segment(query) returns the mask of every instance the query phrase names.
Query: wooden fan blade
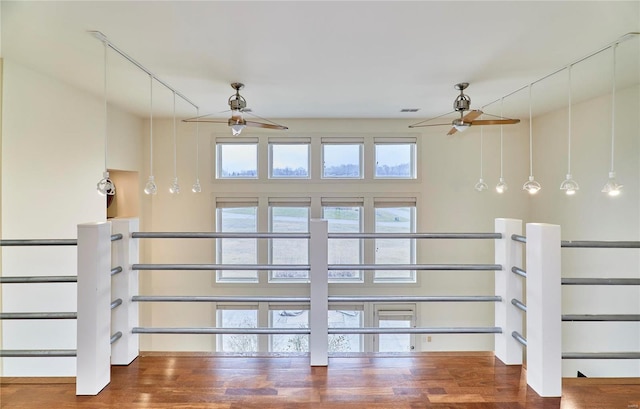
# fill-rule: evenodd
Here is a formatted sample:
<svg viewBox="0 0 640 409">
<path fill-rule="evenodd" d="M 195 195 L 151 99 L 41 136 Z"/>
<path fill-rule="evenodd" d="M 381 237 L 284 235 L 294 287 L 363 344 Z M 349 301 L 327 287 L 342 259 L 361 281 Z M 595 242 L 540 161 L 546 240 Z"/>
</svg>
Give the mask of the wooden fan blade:
<svg viewBox="0 0 640 409">
<path fill-rule="evenodd" d="M 468 123 L 472 122 L 478 117 L 483 114 L 483 112 L 479 110 L 471 110 L 471 111 L 462 117 L 462 121 L 466 123 Z"/>
<path fill-rule="evenodd" d="M 407 126 L 410 128 L 424 127 L 439 126 L 450 126 L 451 124 L 451 122 L 447 122 L 449 123 L 431 124 L 417 124 Z"/>
<path fill-rule="evenodd" d="M 453 126 L 447 134 L 448 135 L 452 135 L 456 133 L 457 131 L 458 130 L 454 127 Z"/>
<path fill-rule="evenodd" d="M 227 123 L 228 120 L 226 119 L 206 118 L 207 115 L 203 116 L 193 118 L 183 119 L 182 122 L 189 122 L 208 123 Z"/>
<path fill-rule="evenodd" d="M 516 124 L 520 122 L 520 120 L 518 119 L 489 119 L 487 120 L 478 120 L 472 121 L 472 125 L 501 125 Z"/>
<path fill-rule="evenodd" d="M 245 121 L 246 126 L 262 128 L 271 129 L 282 130 L 286 130 L 289 128 L 288 127 L 280 125 L 265 123 L 250 121 Z"/>
</svg>

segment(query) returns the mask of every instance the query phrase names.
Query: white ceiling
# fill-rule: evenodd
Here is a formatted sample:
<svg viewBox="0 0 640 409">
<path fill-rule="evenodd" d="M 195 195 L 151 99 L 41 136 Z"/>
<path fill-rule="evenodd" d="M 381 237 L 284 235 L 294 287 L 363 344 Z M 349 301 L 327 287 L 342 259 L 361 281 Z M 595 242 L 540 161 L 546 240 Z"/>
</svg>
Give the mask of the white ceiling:
<svg viewBox="0 0 640 409">
<path fill-rule="evenodd" d="M 98 30 L 116 45 L 200 107 L 200 114 L 227 110 L 227 99 L 233 92 L 229 84 L 237 81 L 247 84 L 242 93 L 255 113 L 268 118 L 406 118 L 409 123 L 448 112 L 456 95 L 453 85 L 464 81 L 472 83 L 466 92 L 472 99 L 472 107 L 479 108 L 618 39 L 622 34 L 640 30 L 640 1 L 586 1 L 514 1 L 508 2 L 460 1 L 297 1 L 293 2 L 203 1 L 127 1 L 15 2 L 2 0 L 2 56 L 102 96 L 103 45 L 86 31 Z M 108 57 L 109 101 L 144 116 L 149 110 L 149 77 L 112 51 Z M 592 60 L 599 62 L 575 89 L 606 90 L 610 83 L 610 58 L 600 55 Z M 620 45 L 621 65 L 633 67 L 625 80 L 638 82 L 638 38 Z M 154 115 L 171 115 L 172 95 L 161 86 L 154 86 Z M 505 100 L 506 114 L 522 115 L 527 99 L 526 90 Z M 195 116 L 195 109 L 178 99 L 178 113 L 180 117 Z M 416 114 L 400 113 L 401 108 L 421 108 Z M 499 105 L 485 110 L 499 114 Z M 566 87 L 556 93 L 566 96 Z"/>
</svg>

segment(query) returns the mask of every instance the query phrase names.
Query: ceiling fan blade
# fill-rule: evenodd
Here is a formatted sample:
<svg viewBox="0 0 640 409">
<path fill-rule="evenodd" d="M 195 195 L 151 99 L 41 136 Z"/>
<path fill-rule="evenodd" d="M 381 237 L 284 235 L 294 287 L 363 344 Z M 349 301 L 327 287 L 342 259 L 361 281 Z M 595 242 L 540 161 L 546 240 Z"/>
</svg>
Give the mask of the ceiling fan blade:
<svg viewBox="0 0 640 409">
<path fill-rule="evenodd" d="M 439 126 L 450 126 L 451 124 L 451 122 L 447 122 L 449 123 L 431 124 L 417 124 L 407 126 L 410 128 L 424 127 Z"/>
<path fill-rule="evenodd" d="M 453 126 L 447 134 L 449 136 L 455 134 L 457 131 L 458 130 L 454 127 Z"/>
<path fill-rule="evenodd" d="M 489 119 L 487 120 L 479 120 L 471 121 L 472 125 L 503 125 L 516 124 L 520 122 L 520 120 L 518 119 Z"/>
<path fill-rule="evenodd" d="M 464 123 L 468 123 L 472 122 L 478 117 L 483 114 L 483 112 L 479 110 L 472 110 L 461 118 Z"/>
<path fill-rule="evenodd" d="M 270 129 L 282 130 L 286 130 L 289 128 L 288 127 L 280 125 L 274 124 L 264 123 L 252 121 L 245 121 L 245 125 L 250 127 L 254 127 Z"/>
<path fill-rule="evenodd" d="M 196 117 L 184 119 L 183 118 L 182 122 L 189 122 L 208 123 L 227 123 L 227 119 L 209 118 L 205 118 L 208 116 L 213 114 L 207 114 L 207 115 Z"/>
</svg>

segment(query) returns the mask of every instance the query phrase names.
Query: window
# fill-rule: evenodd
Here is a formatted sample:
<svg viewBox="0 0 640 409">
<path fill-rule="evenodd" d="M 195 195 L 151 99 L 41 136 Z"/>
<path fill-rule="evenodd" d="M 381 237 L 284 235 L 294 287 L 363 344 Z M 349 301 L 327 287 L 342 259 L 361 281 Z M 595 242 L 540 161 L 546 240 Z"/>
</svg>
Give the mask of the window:
<svg viewBox="0 0 640 409">
<path fill-rule="evenodd" d="M 289 306 L 285 309 L 277 306 L 270 310 L 270 320 L 272 328 L 309 328 L 309 311 L 307 306 L 303 306 L 295 307 Z M 309 335 L 305 334 L 287 334 L 279 335 L 271 335 L 271 352 L 309 352 Z"/>
<path fill-rule="evenodd" d="M 375 178 L 405 179 L 416 179 L 416 157 L 415 148 L 416 146 L 415 139 L 409 138 L 375 138 Z"/>
<path fill-rule="evenodd" d="M 392 199 L 374 199 L 375 213 L 375 233 L 415 233 L 415 199 L 403 202 Z M 379 239 L 375 239 L 375 264 L 415 264 L 415 239 Z M 375 270 L 374 280 L 380 282 L 415 282 L 415 270 Z"/>
<path fill-rule="evenodd" d="M 309 166 L 310 158 L 309 141 L 295 143 L 271 143 L 271 139 L 269 145 L 270 167 L 269 178 L 310 178 Z"/>
<path fill-rule="evenodd" d="M 376 326 L 380 328 L 411 328 L 415 326 L 415 306 L 404 310 L 388 310 L 376 309 Z M 379 334 L 375 342 L 376 352 L 409 352 L 414 350 L 414 337 L 410 334 Z"/>
<path fill-rule="evenodd" d="M 217 310 L 217 323 L 219 328 L 258 328 L 258 319 L 257 308 L 252 306 L 246 306 L 242 307 L 238 306 L 224 306 L 218 305 Z M 258 351 L 258 337 L 254 334 L 219 334 L 217 337 L 217 351 L 222 352 L 245 353 Z"/>
<path fill-rule="evenodd" d="M 328 328 L 359 328 L 363 327 L 363 305 L 347 305 L 339 306 L 330 306 L 328 313 Z M 363 352 L 362 334 L 330 334 L 328 337 L 328 352 Z"/>
<path fill-rule="evenodd" d="M 294 233 L 296 232 L 309 233 L 309 214 L 310 198 L 287 198 L 283 199 L 269 198 L 270 228 L 270 232 L 277 232 Z M 271 264 L 308 264 L 309 244 L 309 239 L 270 239 L 270 260 Z M 273 270 L 271 273 L 271 280 L 308 280 L 309 274 L 308 270 Z"/>
<path fill-rule="evenodd" d="M 216 177 L 220 179 L 237 179 L 242 178 L 255 179 L 258 177 L 257 164 L 257 146 L 258 142 L 256 138 L 246 138 L 241 142 L 237 142 L 237 138 L 233 139 L 234 143 L 227 141 L 227 138 L 218 138 L 216 148 Z"/>
<path fill-rule="evenodd" d="M 216 204 L 216 218 L 217 232 L 257 232 L 257 199 L 225 199 L 219 198 Z M 216 256 L 218 264 L 257 264 L 257 239 L 249 238 L 224 238 L 217 240 Z M 258 280 L 257 270 L 220 270 L 217 274 L 217 281 L 249 281 L 254 282 Z"/>
<path fill-rule="evenodd" d="M 362 231 L 363 214 L 363 198 L 339 198 L 335 199 L 327 198 L 322 198 L 322 218 L 328 221 L 328 229 L 329 233 L 358 233 Z M 328 264 L 362 264 L 362 239 L 329 239 L 328 244 Z M 331 270 L 329 273 L 329 279 L 333 281 L 347 280 L 362 281 L 362 270 Z"/>
<path fill-rule="evenodd" d="M 350 178 L 355 179 L 362 178 L 363 173 L 362 168 L 362 161 L 363 143 L 361 139 L 331 138 L 322 138 L 322 155 L 323 165 L 322 178 Z"/>
</svg>

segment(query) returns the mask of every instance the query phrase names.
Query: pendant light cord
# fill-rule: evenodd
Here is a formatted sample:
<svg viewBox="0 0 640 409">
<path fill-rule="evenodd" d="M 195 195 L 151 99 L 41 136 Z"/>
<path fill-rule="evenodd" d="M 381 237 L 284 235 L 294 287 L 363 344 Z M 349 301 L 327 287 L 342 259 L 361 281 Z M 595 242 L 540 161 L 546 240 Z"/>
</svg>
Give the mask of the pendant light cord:
<svg viewBox="0 0 640 409">
<path fill-rule="evenodd" d="M 612 48 L 613 53 L 612 80 L 612 111 L 611 134 L 611 167 L 610 172 L 614 172 L 614 154 L 615 132 L 615 110 L 616 102 L 615 104 L 616 92 L 616 49 L 619 43 L 615 43 Z"/>
<path fill-rule="evenodd" d="M 500 178 L 502 181 L 503 177 L 503 125 L 500 125 Z M 503 106 L 504 98 L 501 98 L 501 104 L 500 115 L 502 118 L 503 114 Z"/>
<path fill-rule="evenodd" d="M 196 122 L 196 181 L 200 180 L 199 179 L 199 122 Z M 196 112 L 197 117 L 199 117 L 199 107 L 198 109 L 197 107 Z"/>
<path fill-rule="evenodd" d="M 571 75 L 572 65 L 568 65 L 568 86 L 569 90 L 568 101 L 568 169 L 567 174 L 570 175 L 571 173 L 571 147 L 572 125 L 572 79 Z"/>
<path fill-rule="evenodd" d="M 153 176 L 153 76 L 149 75 L 150 81 L 150 176 Z"/>
<path fill-rule="evenodd" d="M 532 91 L 531 93 L 532 84 L 529 84 L 529 119 L 530 141 L 530 176 L 533 176 L 533 159 L 532 161 L 533 155 L 532 132 Z"/>
<path fill-rule="evenodd" d="M 176 130 L 176 94 L 174 91 L 173 96 L 173 131 L 174 153 L 174 178 L 177 178 L 177 151 Z"/>
<path fill-rule="evenodd" d="M 104 167 L 105 173 L 107 170 L 107 163 L 108 141 L 108 113 L 107 100 L 108 102 L 107 93 L 107 64 L 108 46 L 106 40 L 104 43 L 104 65 L 103 76 L 104 74 L 103 83 L 104 105 Z"/>
<path fill-rule="evenodd" d="M 480 179 L 484 178 L 483 177 L 483 126 L 481 126 L 480 129 Z"/>
</svg>

